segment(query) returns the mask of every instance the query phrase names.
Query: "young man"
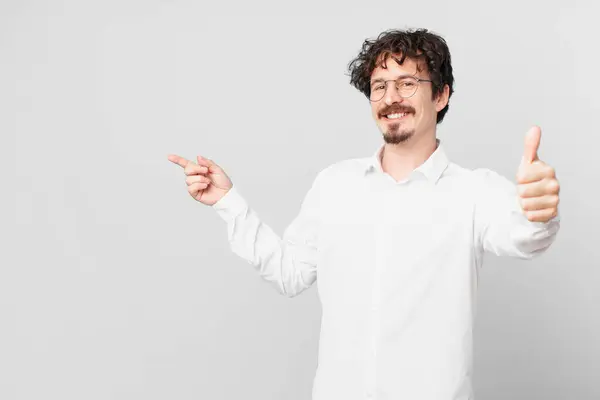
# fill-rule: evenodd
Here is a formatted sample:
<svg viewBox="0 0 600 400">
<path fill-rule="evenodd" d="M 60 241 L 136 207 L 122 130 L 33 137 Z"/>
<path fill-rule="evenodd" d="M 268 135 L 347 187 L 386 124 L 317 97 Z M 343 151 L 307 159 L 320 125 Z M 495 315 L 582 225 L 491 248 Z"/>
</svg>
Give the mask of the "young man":
<svg viewBox="0 0 600 400">
<path fill-rule="evenodd" d="M 299 214 L 280 239 L 248 205 L 221 167 L 212 161 L 199 156 L 196 163 L 171 154 L 168 159 L 184 167 L 189 193 L 199 202 L 212 206 L 226 222 L 232 250 L 256 267 L 262 277 L 273 284 L 283 294 L 293 298 L 317 281 L 322 310 L 318 365 L 313 388 L 313 400 L 468 400 L 472 399 L 472 336 L 478 271 L 485 251 L 528 259 L 550 247 L 560 226 L 557 212 L 559 185 L 553 169 L 536 157 L 541 133 L 535 126 L 525 136 L 524 155 L 517 172 L 518 186 L 488 169 L 468 170 L 449 161 L 436 135 L 436 126 L 444 119 L 452 92 L 453 79 L 450 54 L 444 39 L 426 30 L 385 31 L 375 40 L 366 40 L 358 57 L 349 64 L 351 83 L 369 99 L 372 115 L 383 135 L 384 143 L 372 157 L 339 161 L 319 173 L 305 198 Z"/>
</svg>

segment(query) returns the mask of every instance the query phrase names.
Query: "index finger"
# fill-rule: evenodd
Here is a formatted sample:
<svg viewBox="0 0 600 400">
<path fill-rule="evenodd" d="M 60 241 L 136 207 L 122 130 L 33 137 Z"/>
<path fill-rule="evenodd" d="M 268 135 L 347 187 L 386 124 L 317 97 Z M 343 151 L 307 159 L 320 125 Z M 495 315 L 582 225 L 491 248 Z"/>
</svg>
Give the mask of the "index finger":
<svg viewBox="0 0 600 400">
<path fill-rule="evenodd" d="M 169 161 L 170 161 L 184 168 L 190 163 L 190 161 L 184 158 L 177 155 L 171 154 L 168 157 Z"/>
</svg>

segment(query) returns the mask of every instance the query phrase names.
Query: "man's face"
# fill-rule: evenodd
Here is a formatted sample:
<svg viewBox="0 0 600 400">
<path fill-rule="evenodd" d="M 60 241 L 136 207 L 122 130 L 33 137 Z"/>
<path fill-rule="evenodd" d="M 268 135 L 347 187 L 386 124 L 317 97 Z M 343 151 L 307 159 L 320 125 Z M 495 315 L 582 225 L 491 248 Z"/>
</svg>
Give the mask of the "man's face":
<svg viewBox="0 0 600 400">
<path fill-rule="evenodd" d="M 432 100 L 432 84 L 428 82 L 419 82 L 417 92 L 410 98 L 401 98 L 393 82 L 386 82 L 387 89 L 383 98 L 375 102 L 371 102 L 372 114 L 383 136 L 386 143 L 395 144 L 404 142 L 415 136 L 422 135 L 435 131 L 437 112 L 445 107 L 444 95 Z M 421 72 L 417 72 L 417 65 L 414 60 L 406 58 L 402 66 L 391 58 L 387 58 L 386 63 L 387 69 L 382 68 L 380 64 L 373 72 L 371 76 L 371 87 L 374 87 L 373 81 L 380 79 L 385 81 L 394 80 L 403 75 L 407 75 L 425 79 L 430 79 L 423 67 Z"/>
</svg>

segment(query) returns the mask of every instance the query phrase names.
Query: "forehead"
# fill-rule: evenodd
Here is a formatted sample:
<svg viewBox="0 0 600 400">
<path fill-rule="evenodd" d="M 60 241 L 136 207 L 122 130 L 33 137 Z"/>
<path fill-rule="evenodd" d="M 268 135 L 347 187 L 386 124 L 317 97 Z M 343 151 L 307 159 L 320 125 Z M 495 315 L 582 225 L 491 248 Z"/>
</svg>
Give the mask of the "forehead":
<svg viewBox="0 0 600 400">
<path fill-rule="evenodd" d="M 378 61 L 376 67 L 372 72 L 370 80 L 372 81 L 376 79 L 391 79 L 401 75 L 410 75 L 419 76 L 421 71 L 423 68 L 419 66 L 418 62 L 413 59 L 407 57 L 401 65 L 396 62 L 394 58 L 401 60 L 401 54 L 395 54 L 393 55 L 382 55 Z"/>
</svg>

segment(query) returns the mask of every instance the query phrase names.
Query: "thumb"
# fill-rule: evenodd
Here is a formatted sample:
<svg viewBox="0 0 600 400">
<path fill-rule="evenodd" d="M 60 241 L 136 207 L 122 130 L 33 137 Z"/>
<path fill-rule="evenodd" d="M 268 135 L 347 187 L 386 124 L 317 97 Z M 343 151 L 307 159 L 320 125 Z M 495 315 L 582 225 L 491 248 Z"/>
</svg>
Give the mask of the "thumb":
<svg viewBox="0 0 600 400">
<path fill-rule="evenodd" d="M 534 126 L 526 133 L 525 137 L 524 150 L 523 161 L 529 163 L 538 160 L 537 150 L 538 151 L 541 139 L 541 130 L 538 126 Z"/>
<path fill-rule="evenodd" d="M 198 164 L 206 166 L 209 170 L 210 173 L 214 173 L 221 174 L 223 173 L 222 169 L 213 161 L 212 160 L 198 155 L 197 158 Z"/>
</svg>

